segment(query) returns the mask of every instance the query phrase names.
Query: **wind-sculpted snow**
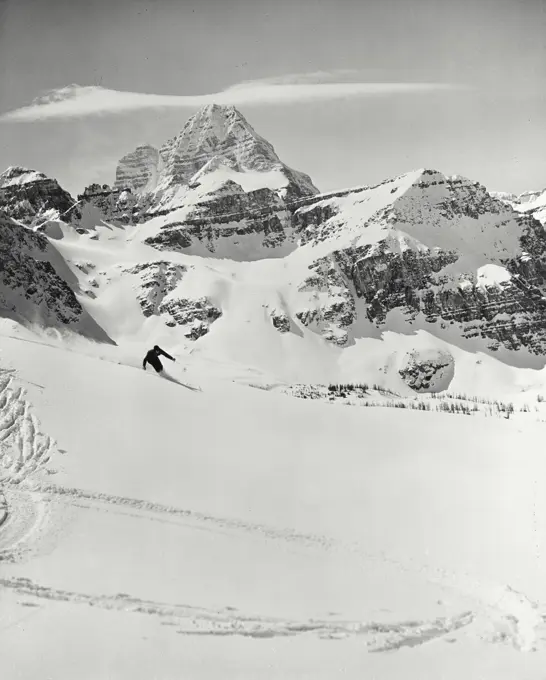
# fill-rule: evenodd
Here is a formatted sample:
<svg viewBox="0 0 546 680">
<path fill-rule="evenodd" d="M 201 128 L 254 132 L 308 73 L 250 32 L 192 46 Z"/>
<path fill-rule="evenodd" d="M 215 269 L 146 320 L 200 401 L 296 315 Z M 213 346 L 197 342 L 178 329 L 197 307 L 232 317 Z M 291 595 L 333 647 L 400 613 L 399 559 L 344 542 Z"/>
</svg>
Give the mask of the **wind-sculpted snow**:
<svg viewBox="0 0 546 680">
<path fill-rule="evenodd" d="M 25 397 L 23 388 L 16 385 L 12 372 L 0 368 L 0 485 L 7 484 L 18 484 L 34 473 L 42 469 L 50 460 L 55 450 L 55 442 L 47 435 L 42 432 L 37 419 L 33 414 L 31 406 Z"/>
<path fill-rule="evenodd" d="M 18 384 L 12 370 L 0 368 L 0 561 L 10 559 L 13 550 L 25 536 L 33 535 L 33 539 L 37 538 L 35 529 L 43 522 L 44 514 L 39 512 L 26 489 L 16 490 L 28 483 L 32 486 L 44 473 L 54 472 L 48 465 L 57 451 L 57 444 L 48 434 L 44 433 L 31 405 L 27 399 L 23 388 Z"/>
</svg>

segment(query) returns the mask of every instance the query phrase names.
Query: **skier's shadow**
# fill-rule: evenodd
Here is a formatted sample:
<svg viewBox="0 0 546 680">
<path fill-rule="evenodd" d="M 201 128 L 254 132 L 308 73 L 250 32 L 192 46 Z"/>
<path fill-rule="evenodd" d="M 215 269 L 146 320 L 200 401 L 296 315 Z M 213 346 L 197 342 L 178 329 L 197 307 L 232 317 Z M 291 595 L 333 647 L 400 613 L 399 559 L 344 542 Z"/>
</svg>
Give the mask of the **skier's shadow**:
<svg viewBox="0 0 546 680">
<path fill-rule="evenodd" d="M 174 383 L 184 387 L 189 390 L 198 392 L 201 391 L 200 389 L 184 383 L 180 381 L 164 371 L 161 373 L 161 377 Z"/>
</svg>

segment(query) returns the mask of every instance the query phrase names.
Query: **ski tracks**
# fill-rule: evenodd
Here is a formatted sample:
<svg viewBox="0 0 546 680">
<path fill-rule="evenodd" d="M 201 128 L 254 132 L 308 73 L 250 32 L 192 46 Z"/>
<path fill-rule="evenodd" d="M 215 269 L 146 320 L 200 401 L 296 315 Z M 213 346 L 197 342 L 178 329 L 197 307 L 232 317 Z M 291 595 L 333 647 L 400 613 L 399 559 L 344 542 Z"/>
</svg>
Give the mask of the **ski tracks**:
<svg viewBox="0 0 546 680">
<path fill-rule="evenodd" d="M 231 611 L 214 612 L 190 607 L 145 601 L 125 595 L 95 597 L 81 593 L 71 593 L 32 583 L 22 578 L 0 580 L 0 585 L 39 600 L 60 600 L 112 609 L 148 614 L 160 617 L 163 623 L 177 626 L 177 632 L 189 635 L 243 635 L 253 637 L 266 637 L 311 634 L 326 638 L 346 637 L 350 635 L 365 636 L 370 651 L 391 651 L 406 646 L 420 645 L 471 625 L 486 639 L 492 642 L 508 642 L 521 651 L 532 651 L 546 643 L 546 628 L 544 618 L 536 604 L 509 586 L 484 583 L 463 575 L 406 560 L 397 560 L 383 554 L 370 552 L 359 543 L 347 544 L 321 535 L 277 528 L 260 524 L 210 515 L 150 501 L 44 483 L 36 473 L 43 472 L 57 448 L 54 440 L 42 431 L 22 388 L 17 386 L 12 371 L 0 369 L 0 561 L 18 563 L 38 554 L 52 550 L 77 507 L 104 511 L 129 513 L 143 520 L 168 521 L 219 531 L 242 532 L 266 539 L 291 543 L 303 548 L 343 552 L 349 560 L 356 558 L 365 564 L 373 561 L 386 564 L 403 572 L 416 574 L 426 581 L 469 597 L 475 604 L 472 610 L 451 618 L 390 624 L 350 621 L 287 621 L 258 617 L 244 617 Z"/>
<path fill-rule="evenodd" d="M 274 540 L 280 540 L 308 547 L 316 546 L 325 549 L 334 548 L 337 543 L 333 540 L 318 534 L 304 533 L 286 529 L 280 529 L 262 524 L 223 517 L 214 516 L 156 502 L 131 498 L 110 494 L 60 486 L 51 484 L 42 484 L 39 488 L 40 492 L 48 495 L 59 496 L 66 499 L 70 503 L 87 503 L 89 507 L 102 507 L 112 511 L 121 510 L 134 511 L 142 517 L 187 520 L 203 525 L 207 525 L 221 530 L 225 529 L 249 533 Z"/>
<path fill-rule="evenodd" d="M 3 580 L 0 585 L 37 598 L 58 600 L 138 613 L 147 613 L 161 618 L 163 624 L 177 626 L 177 632 L 189 635 L 241 635 L 251 637 L 267 637 L 296 635 L 307 633 L 330 639 L 364 635 L 369 651 L 393 651 L 402 647 L 418 646 L 454 633 L 462 628 L 470 627 L 480 637 L 490 642 L 507 643 L 522 651 L 534 651 L 540 641 L 538 632 L 544 629 L 544 620 L 534 603 L 508 586 L 488 584 L 474 580 L 467 576 L 413 563 L 409 560 L 402 562 L 384 555 L 371 553 L 357 543 L 347 544 L 320 535 L 279 529 L 259 524 L 205 514 L 155 502 L 43 483 L 33 494 L 44 499 L 46 506 L 68 509 L 81 508 L 98 511 L 130 514 L 143 521 L 163 521 L 224 532 L 251 534 L 261 539 L 286 542 L 308 549 L 342 552 L 349 559 L 358 559 L 364 566 L 372 561 L 387 565 L 407 574 L 413 574 L 426 581 L 465 596 L 474 602 L 472 609 L 453 617 L 438 618 L 430 621 L 418 621 L 387 624 L 365 621 L 285 621 L 260 617 L 235 616 L 232 611 L 218 612 L 191 607 L 146 601 L 125 595 L 94 597 L 80 593 L 69 593 L 30 583 L 23 579 Z M 27 521 L 28 527 L 10 553 L 12 559 L 17 562 L 32 545 L 37 531 L 37 522 L 33 519 Z M 42 499 L 36 506 L 45 506 Z"/>
<path fill-rule="evenodd" d="M 15 563 L 22 563 L 35 556 L 50 553 L 56 546 L 61 536 L 65 532 L 73 517 L 75 508 L 62 499 L 54 498 L 49 498 L 43 494 L 22 486 L 13 487 L 7 486 L 4 492 L 5 503 L 7 508 L 7 515 L 3 524 L 0 528 L 0 562 Z"/>
<path fill-rule="evenodd" d="M 363 637 L 369 652 L 393 651 L 405 646 L 417 646 L 454 632 L 470 623 L 474 617 L 471 611 L 452 618 L 439 618 L 432 621 L 408 621 L 389 623 L 367 622 L 327 619 L 298 620 L 246 615 L 231 606 L 220 610 L 202 608 L 183 604 L 172 604 L 137 598 L 124 593 L 113 595 L 92 595 L 38 585 L 29 579 L 21 578 L 0 578 L 0 587 L 14 591 L 17 595 L 32 599 L 21 602 L 23 606 L 33 606 L 40 600 L 57 601 L 94 607 L 112 611 L 118 611 L 155 617 L 162 625 L 175 627 L 177 634 L 205 636 L 239 636 L 257 638 L 290 637 L 300 635 L 313 635 L 323 639 L 340 639 L 355 636 Z"/>
</svg>

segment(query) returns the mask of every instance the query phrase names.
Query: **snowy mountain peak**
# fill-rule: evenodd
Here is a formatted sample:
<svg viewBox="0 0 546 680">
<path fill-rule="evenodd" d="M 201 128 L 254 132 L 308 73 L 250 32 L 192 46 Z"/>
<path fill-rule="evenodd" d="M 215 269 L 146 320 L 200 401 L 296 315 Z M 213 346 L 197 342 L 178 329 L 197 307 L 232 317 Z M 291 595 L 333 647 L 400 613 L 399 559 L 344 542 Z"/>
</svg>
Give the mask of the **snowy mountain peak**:
<svg viewBox="0 0 546 680">
<path fill-rule="evenodd" d="M 20 185 L 43 180 L 48 180 L 47 176 L 40 172 L 20 166 L 9 166 L 4 172 L 0 173 L 0 186 L 1 188 L 13 185 Z"/>
<path fill-rule="evenodd" d="M 197 111 L 186 123 L 180 133 L 163 144 L 159 150 L 149 145 L 141 146 L 121 159 L 117 169 L 115 186 L 120 189 L 129 188 L 133 192 L 143 194 L 156 191 L 162 192 L 191 185 L 194 177 L 206 167 L 205 175 L 218 167 L 227 168 L 236 173 L 269 173 L 276 171 L 284 176 L 281 183 L 276 176 L 272 189 L 278 190 L 279 184 L 287 188 L 287 192 L 297 196 L 314 195 L 318 191 L 307 175 L 293 170 L 282 163 L 271 144 L 259 135 L 235 107 L 210 104 Z M 265 184 L 260 179 L 243 177 L 241 186 L 245 184 L 253 186 Z M 217 180 L 224 181 L 219 173 Z M 231 175 L 230 180 L 238 181 Z"/>
<path fill-rule="evenodd" d="M 192 116 L 178 135 L 164 144 L 160 151 L 165 167 L 163 185 L 185 184 L 213 158 L 218 157 L 233 169 L 239 172 L 267 172 L 283 166 L 270 143 L 257 134 L 241 113 L 234 106 L 222 106 L 211 104 L 201 109 Z"/>
<path fill-rule="evenodd" d="M 454 190 L 455 188 L 466 187 L 476 187 L 480 186 L 478 182 L 473 181 L 461 175 L 454 175 L 450 176 L 434 169 L 421 168 L 407 173 L 399 178 L 410 183 L 410 186 L 421 190 L 430 188 L 432 192 L 438 191 L 441 189 L 431 189 L 433 187 L 443 187 L 442 191 Z"/>
<path fill-rule="evenodd" d="M 201 108 L 190 118 L 184 127 L 188 126 L 192 126 L 196 124 L 203 125 L 204 121 L 209 121 L 214 124 L 219 126 L 230 125 L 238 121 L 240 122 L 255 134 L 256 134 L 241 112 L 232 105 L 221 105 L 213 103 Z"/>
</svg>

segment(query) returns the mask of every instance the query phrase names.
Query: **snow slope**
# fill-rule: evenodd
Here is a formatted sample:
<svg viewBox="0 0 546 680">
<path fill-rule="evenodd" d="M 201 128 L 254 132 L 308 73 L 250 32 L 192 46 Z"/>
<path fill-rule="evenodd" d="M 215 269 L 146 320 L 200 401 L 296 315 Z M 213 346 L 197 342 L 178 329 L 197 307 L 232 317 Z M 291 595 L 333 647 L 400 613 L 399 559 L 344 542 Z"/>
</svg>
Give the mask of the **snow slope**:
<svg viewBox="0 0 546 680">
<path fill-rule="evenodd" d="M 90 342 L 82 337 L 28 331 L 5 319 L 0 327 L 0 448 L 4 500 L 0 504 L 0 619 L 3 679 L 32 680 L 41 673 L 56 678 L 178 678 L 182 669 L 191 678 L 420 678 L 485 678 L 542 677 L 546 653 L 544 563 L 546 504 L 538 482 L 545 472 L 542 453 L 544 372 L 487 355 L 479 341 L 462 344 L 457 334 L 442 340 L 428 327 L 410 329 L 394 314 L 383 333 L 362 321 L 353 345 L 341 350 L 301 325 L 283 335 L 271 324 L 271 310 L 288 310 L 300 294 L 292 284 L 308 269 L 310 244 L 286 258 L 245 262 L 169 252 L 168 263 L 183 274 L 164 298 L 205 296 L 224 312 L 196 344 L 158 316 L 143 317 L 139 296 L 151 294 L 131 271 L 167 256 L 140 242 L 136 231 L 104 225 L 81 235 L 67 229 L 54 244 L 78 281 L 78 298 L 118 346 Z M 387 408 L 362 408 L 296 399 L 277 390 L 294 382 L 374 381 L 412 399 L 399 374 L 405 355 L 417 351 L 448 350 L 456 359 L 449 391 L 506 399 L 540 409 L 508 419 L 460 416 Z M 141 370 L 142 349 L 157 342 L 176 355 L 177 363 L 167 365 L 171 380 Z M 496 282 L 503 273 L 485 266 L 481 277 Z"/>
<path fill-rule="evenodd" d="M 0 319 L 0 615 L 2 680 L 159 679 L 321 678 L 543 680 L 546 663 L 546 501 L 541 482 L 546 472 L 542 443 L 546 418 L 546 367 L 540 344 L 514 342 L 541 337 L 543 235 L 538 224 L 491 197 L 479 183 L 423 169 L 372 186 L 317 196 L 308 177 L 285 166 L 235 109 L 205 108 L 162 150 L 141 146 L 119 164 L 116 191 L 94 185 L 77 201 L 84 204 L 78 230 L 58 217 L 40 235 L 12 221 L 4 228 L 4 294 L 11 307 Z M 50 196 L 40 175 L 22 183 L 38 193 L 37 213 L 14 183 L 6 187 L 11 206 L 32 224 Z M 163 376 L 142 369 L 143 354 L 156 343 L 177 357 Z M 69 287 L 73 324 L 67 325 L 58 280 Z M 37 286 L 34 279 L 41 260 L 51 282 Z M 483 318 L 504 342 L 493 348 Z M 452 320 L 461 309 L 472 332 Z M 436 294 L 443 302 L 434 314 L 430 303 Z M 408 294 L 412 285 L 427 305 Z"/>
<path fill-rule="evenodd" d="M 544 425 L 530 421 L 474 418 L 388 409 L 360 409 L 305 401 L 220 380 L 191 356 L 179 355 L 168 381 L 127 363 L 128 348 L 110 348 L 108 357 L 93 356 L 93 346 L 53 347 L 13 326 L 2 326 L 0 365 L 10 383 L 1 391 L 34 419 L 34 429 L 21 425 L 24 456 L 31 456 L 33 438 L 48 434 L 48 455 L 22 483 L 5 486 L 8 514 L 0 532 L 0 622 L 3 644 L 3 678 L 25 680 L 41 674 L 57 678 L 178 678 L 181 672 L 192 678 L 290 677 L 469 678 L 542 677 L 546 653 L 544 562 L 546 502 L 538 484 L 546 465 L 539 445 Z"/>
</svg>

